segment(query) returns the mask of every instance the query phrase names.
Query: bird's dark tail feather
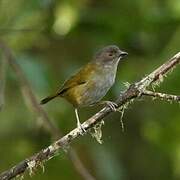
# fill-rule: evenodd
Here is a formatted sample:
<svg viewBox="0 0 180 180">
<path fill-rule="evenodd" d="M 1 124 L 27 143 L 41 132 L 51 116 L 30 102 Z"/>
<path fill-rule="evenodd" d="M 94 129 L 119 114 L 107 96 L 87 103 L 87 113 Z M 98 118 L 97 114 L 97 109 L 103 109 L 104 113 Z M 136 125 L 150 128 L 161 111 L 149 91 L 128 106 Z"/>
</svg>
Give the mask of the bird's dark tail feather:
<svg viewBox="0 0 180 180">
<path fill-rule="evenodd" d="M 49 96 L 41 100 L 40 104 L 45 104 L 53 99 L 58 96 L 58 94 L 54 94 L 56 95 Z"/>
</svg>

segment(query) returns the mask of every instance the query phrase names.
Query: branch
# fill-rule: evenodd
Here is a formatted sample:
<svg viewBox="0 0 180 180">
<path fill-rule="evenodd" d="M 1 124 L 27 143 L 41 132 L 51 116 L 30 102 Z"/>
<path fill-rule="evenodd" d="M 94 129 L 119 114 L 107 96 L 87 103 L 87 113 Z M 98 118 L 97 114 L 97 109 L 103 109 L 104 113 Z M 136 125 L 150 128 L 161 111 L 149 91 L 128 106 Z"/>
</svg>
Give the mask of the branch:
<svg viewBox="0 0 180 180">
<path fill-rule="evenodd" d="M 44 29 L 42 28 L 25 28 L 21 29 L 17 28 L 0 28 L 0 35 L 3 34 L 9 33 L 7 34 L 12 33 L 28 33 L 39 32 L 43 32 Z"/>
<path fill-rule="evenodd" d="M 150 90 L 146 90 L 141 94 L 144 95 L 149 96 L 162 99 L 163 100 L 171 101 L 175 101 L 180 102 L 180 96 L 168 94 L 158 92 L 148 91 Z"/>
<path fill-rule="evenodd" d="M 61 137 L 62 136 L 60 130 L 56 127 L 48 116 L 48 114 L 44 110 L 37 100 L 32 90 L 31 86 L 26 78 L 26 77 L 23 71 L 17 62 L 11 51 L 11 50 L 4 42 L 0 40 L 0 47 L 3 51 L 6 58 L 8 62 L 16 74 L 20 85 L 21 91 L 22 93 L 28 108 L 31 110 L 32 110 L 40 117 L 42 118 L 43 124 L 50 133 L 52 135 L 53 139 L 57 139 Z M 90 174 L 81 161 L 75 150 L 72 148 L 71 148 L 68 153 L 68 156 L 69 158 L 72 162 L 77 172 L 81 175 L 83 179 L 88 180 L 94 180 L 94 177 Z M 1 175 L 0 178 L 1 180 Z"/>
<path fill-rule="evenodd" d="M 168 72 L 173 70 L 180 62 L 180 52 L 177 53 L 177 54 L 173 56 L 170 60 L 165 63 L 158 68 L 154 70 L 154 71 L 144 78 L 139 82 L 137 84 L 138 88 L 143 91 L 143 89 L 147 88 L 150 84 L 155 83 L 155 85 L 159 83 L 163 82 L 164 77 L 166 77 L 166 75 Z"/>
<path fill-rule="evenodd" d="M 0 67 L 0 111 L 1 111 L 4 105 L 5 99 L 5 88 L 6 74 L 6 66 L 7 64 L 5 59 L 3 55 L 1 58 Z"/>
<path fill-rule="evenodd" d="M 42 166 L 45 161 L 47 161 L 56 155 L 57 155 L 60 150 L 62 150 L 68 146 L 72 141 L 78 137 L 80 137 L 80 132 L 78 128 L 76 128 L 70 132 L 63 137 L 56 141 L 52 144 L 46 148 L 41 150 L 41 151 L 27 159 L 21 162 L 15 166 L 0 175 L 0 179 L 4 180 L 5 179 L 9 179 L 16 176 L 21 174 L 28 170 L 29 170 L 31 174 L 38 166 Z M 130 85 L 128 89 L 118 98 L 116 102 L 118 106 L 118 108 L 121 108 L 132 100 L 140 96 L 147 87 L 154 82 L 158 80 L 167 74 L 171 69 L 175 68 L 180 61 L 180 53 L 178 53 L 172 58 L 161 66 L 153 71 L 153 72 L 144 78 L 140 81 Z M 91 129 L 101 122 L 103 118 L 109 115 L 112 111 L 109 107 L 105 107 L 102 109 L 97 113 L 82 124 L 83 128 L 87 131 Z"/>
</svg>

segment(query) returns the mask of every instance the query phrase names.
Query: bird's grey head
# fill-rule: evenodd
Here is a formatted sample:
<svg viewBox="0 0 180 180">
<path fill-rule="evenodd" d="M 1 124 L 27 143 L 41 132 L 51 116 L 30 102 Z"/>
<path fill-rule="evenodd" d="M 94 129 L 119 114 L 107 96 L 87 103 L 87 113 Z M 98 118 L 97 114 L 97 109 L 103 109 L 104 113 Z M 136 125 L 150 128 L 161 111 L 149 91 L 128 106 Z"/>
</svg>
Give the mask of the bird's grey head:
<svg viewBox="0 0 180 180">
<path fill-rule="evenodd" d="M 114 45 L 110 45 L 108 46 L 107 46 L 99 50 L 95 55 L 94 60 L 99 63 L 108 64 L 116 63 L 121 59 L 127 55 L 128 55 L 128 53 L 120 50 L 118 46 Z"/>
</svg>

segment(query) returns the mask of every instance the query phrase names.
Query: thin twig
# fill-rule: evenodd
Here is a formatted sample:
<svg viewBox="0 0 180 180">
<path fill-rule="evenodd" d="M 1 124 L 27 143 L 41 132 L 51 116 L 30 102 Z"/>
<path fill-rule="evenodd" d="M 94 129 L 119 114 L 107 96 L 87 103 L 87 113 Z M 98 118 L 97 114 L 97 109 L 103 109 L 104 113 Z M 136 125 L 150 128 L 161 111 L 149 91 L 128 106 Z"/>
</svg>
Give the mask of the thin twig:
<svg viewBox="0 0 180 180">
<path fill-rule="evenodd" d="M 41 165 L 53 157 L 58 154 L 58 152 L 70 144 L 76 138 L 81 136 L 81 134 L 78 128 L 76 128 L 70 132 L 60 139 L 56 141 L 52 144 L 46 148 L 41 150 L 41 151 L 27 159 L 21 162 L 5 172 L 0 175 L 0 179 L 4 180 L 5 179 L 9 179 L 16 176 L 21 174 L 28 170 L 33 173 L 39 165 Z M 116 102 L 118 106 L 118 108 L 120 108 L 127 103 L 136 98 L 140 96 L 147 87 L 152 83 L 160 78 L 160 76 L 164 76 L 170 70 L 174 68 L 179 64 L 180 60 L 180 53 L 178 53 L 172 58 L 161 66 L 153 71 L 153 72 L 144 78 L 142 80 L 131 85 L 129 87 L 119 98 Z M 108 107 L 104 107 L 104 108 L 87 120 L 82 124 L 82 127 L 87 131 L 94 127 L 100 122 L 101 122 L 103 118 L 107 116 L 111 113 L 113 113 L 111 109 Z"/>
<path fill-rule="evenodd" d="M 0 64 L 0 111 L 1 111 L 5 103 L 5 89 L 6 75 L 6 67 L 7 63 L 4 57 L 5 56 L 1 56 L 0 61 L 1 59 Z"/>
<path fill-rule="evenodd" d="M 43 109 L 40 105 L 35 96 L 33 93 L 31 86 L 26 78 L 26 77 L 23 71 L 19 65 L 16 61 L 16 60 L 12 53 L 10 48 L 2 41 L 0 41 L 0 48 L 3 50 L 4 54 L 8 61 L 10 65 L 16 74 L 18 79 L 23 96 L 28 107 L 29 108 L 33 110 L 38 116 L 40 116 L 43 122 L 43 124 L 49 131 L 53 138 L 53 139 L 57 139 L 61 137 L 62 136 L 60 130 L 54 125 L 52 120 L 49 118 L 47 113 Z M 83 179 L 88 180 L 94 180 L 95 178 L 90 174 L 81 161 L 75 150 L 72 147 L 68 152 L 68 156 L 69 158 L 72 162 L 74 166 L 77 171 L 82 177 Z"/>
<path fill-rule="evenodd" d="M 16 28 L 0 28 L 0 36 L 5 35 L 3 34 L 8 34 L 17 33 L 15 34 L 20 33 L 31 33 L 38 32 L 42 32 L 45 30 L 42 28 L 26 28 L 22 29 Z"/>
<path fill-rule="evenodd" d="M 146 90 L 141 94 L 144 95 L 149 96 L 162 99 L 163 100 L 171 101 L 175 101 L 180 102 L 180 96 L 169 94 L 162 93 L 158 92 L 148 91 L 150 90 Z"/>
<path fill-rule="evenodd" d="M 1 57 L 0 68 L 0 111 L 1 111 L 4 105 L 4 96 L 6 95 L 4 95 L 5 81 L 5 76 L 4 78 L 5 74 L 4 65 L 4 61 Z"/>
</svg>

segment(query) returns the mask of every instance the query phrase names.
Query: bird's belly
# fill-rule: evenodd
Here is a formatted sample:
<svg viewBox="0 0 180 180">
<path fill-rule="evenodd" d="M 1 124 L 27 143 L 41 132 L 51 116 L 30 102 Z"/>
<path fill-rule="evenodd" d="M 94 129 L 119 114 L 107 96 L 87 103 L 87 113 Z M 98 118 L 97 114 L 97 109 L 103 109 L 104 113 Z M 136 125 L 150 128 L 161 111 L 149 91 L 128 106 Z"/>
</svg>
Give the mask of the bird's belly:
<svg viewBox="0 0 180 180">
<path fill-rule="evenodd" d="M 114 83 L 115 79 L 115 72 L 117 71 L 110 71 L 110 73 L 103 72 L 104 74 L 105 75 L 100 74 L 96 74 L 96 76 L 85 83 L 74 87 L 70 89 L 65 93 L 63 97 L 67 100 L 75 107 L 83 107 L 88 106 L 94 104 L 98 102 L 103 98 Z"/>
<path fill-rule="evenodd" d="M 79 105 L 80 107 L 87 106 L 91 105 L 101 100 L 106 94 L 113 84 L 114 83 L 114 79 L 106 78 L 108 79 L 105 78 L 101 79 L 100 79 L 93 82 L 86 85 L 86 86 L 81 93 L 81 95 L 79 101 Z"/>
</svg>

